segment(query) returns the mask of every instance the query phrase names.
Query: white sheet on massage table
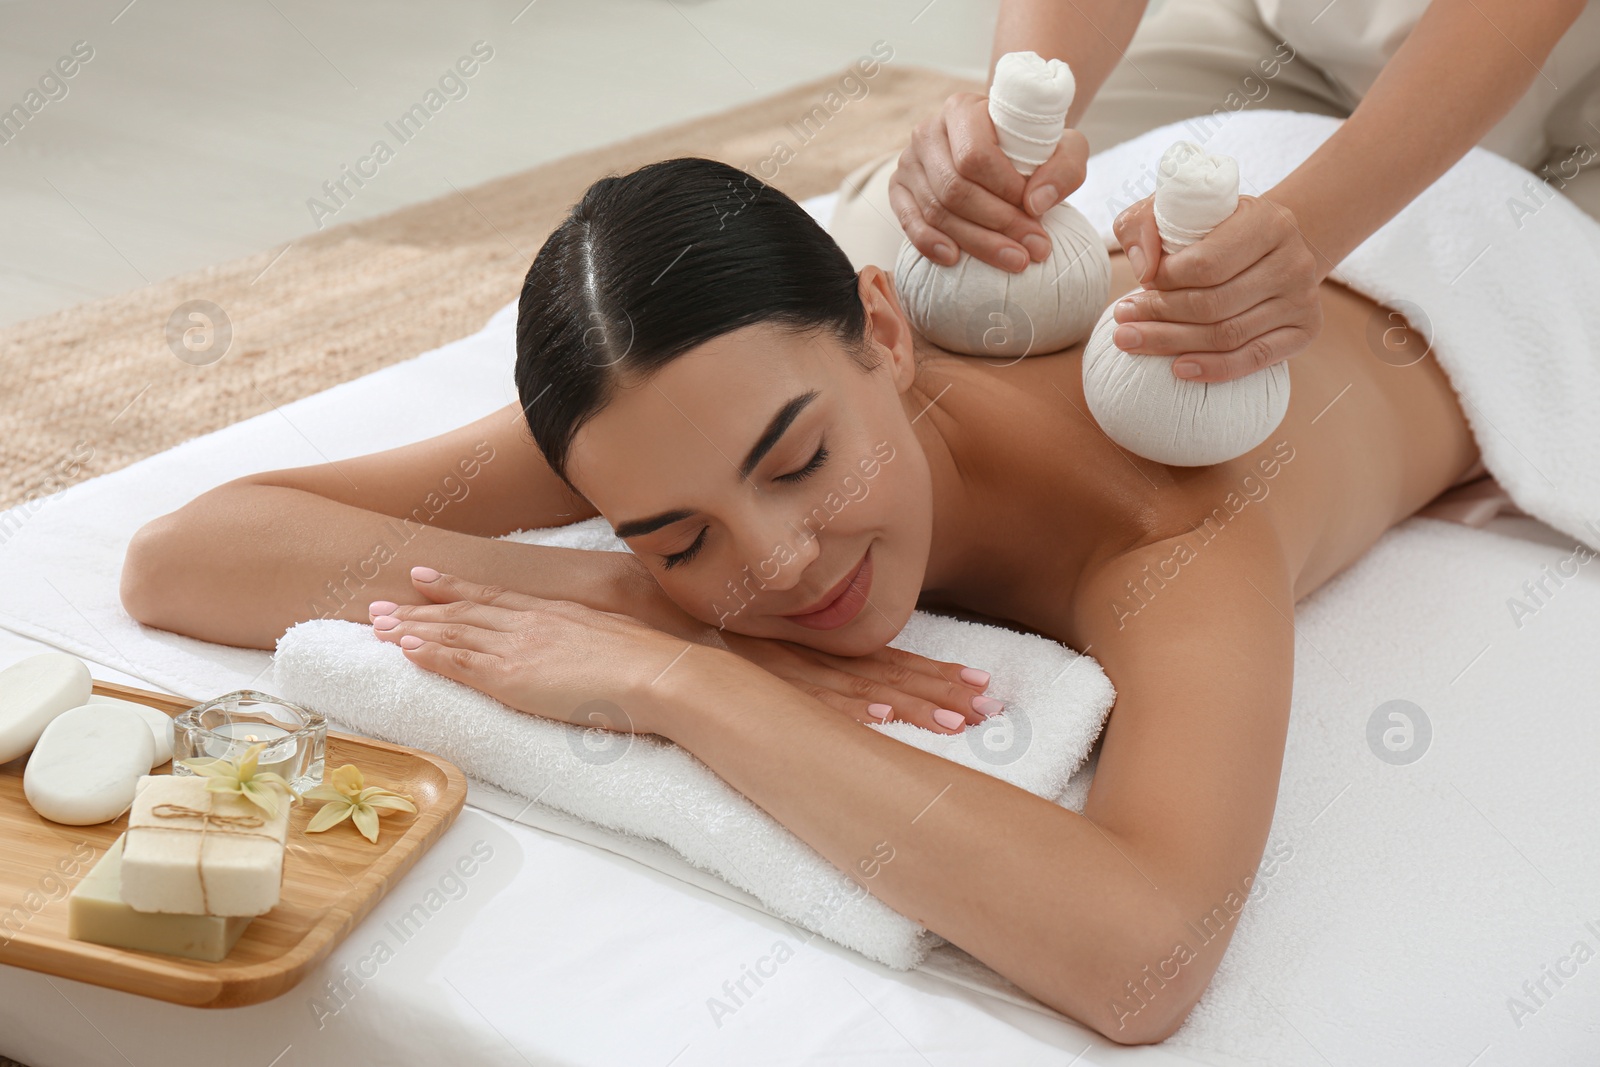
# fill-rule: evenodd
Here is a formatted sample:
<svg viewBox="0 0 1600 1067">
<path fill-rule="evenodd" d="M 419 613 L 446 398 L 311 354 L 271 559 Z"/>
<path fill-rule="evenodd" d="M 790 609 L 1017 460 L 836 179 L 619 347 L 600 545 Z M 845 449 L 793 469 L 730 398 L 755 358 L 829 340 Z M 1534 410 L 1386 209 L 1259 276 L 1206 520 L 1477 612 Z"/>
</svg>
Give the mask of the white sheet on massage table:
<svg viewBox="0 0 1600 1067">
<path fill-rule="evenodd" d="M 1049 1064 L 1107 1064 L 1178 1067 L 1195 1062 L 1161 1049 L 1121 1049 L 1068 1022 L 923 973 L 895 972 L 726 898 L 738 892 L 681 863 L 683 882 L 572 837 L 614 847 L 615 837 L 570 821 L 558 832 L 522 825 L 483 807 L 516 814 L 521 800 L 474 781 L 467 806 L 453 826 L 326 960 L 291 992 L 260 1005 L 226 1010 L 193 1009 L 9 966 L 0 966 L 0 1052 L 35 1067 L 124 1067 L 128 1063 L 199 1064 L 219 1047 L 251 1048 L 247 1061 L 267 1065 L 290 1044 L 282 1063 L 470 1062 L 475 1064 L 614 1063 L 638 1064 L 801 1063 L 840 1056 L 874 1063 Z M 426 427 L 358 404 L 360 384 L 349 382 L 315 401 L 326 416 L 332 398 L 352 423 L 365 418 L 369 435 L 344 434 L 337 450 L 313 430 L 326 458 L 294 429 L 282 427 L 281 450 L 256 455 L 254 465 L 218 474 L 217 484 L 246 473 L 357 455 L 438 433 L 516 399 L 507 366 L 501 382 L 467 381 L 458 396 L 432 389 L 424 406 L 446 412 Z M 104 660 L 137 655 L 137 645 L 83 618 L 48 643 L 0 628 L 0 666 L 55 646 L 83 655 L 98 680 L 167 689 L 95 659 L 88 649 L 110 649 Z M 456 900 L 446 899 L 421 930 L 402 942 L 391 926 L 482 840 L 494 849 Z M 794 953 L 736 1013 L 715 1025 L 706 1004 L 783 940 Z M 170 502 L 155 500 L 149 515 L 104 516 L 122 545 L 138 526 L 209 487 L 190 483 Z M 218 645 L 210 687 L 245 685 L 252 674 Z M 345 1007 L 321 1019 L 314 1005 L 332 980 L 354 991 Z M 805 203 L 825 225 L 832 203 L 831 193 Z M 288 404 L 284 417 L 310 429 L 311 413 Z M 13 565 L 28 542 L 20 535 L 5 547 Z M 373 961 L 380 939 L 394 952 L 390 960 Z M 106 477 L 152 477 L 130 469 Z M 556 827 L 548 812 L 535 822 Z"/>
<path fill-rule="evenodd" d="M 1166 1049 L 1117 1049 L 1069 1023 L 921 973 L 895 973 L 727 899 L 731 889 L 685 867 L 686 883 L 563 835 L 521 825 L 483 808 L 515 813 L 521 802 L 474 782 L 467 811 L 318 970 L 291 992 L 259 1006 L 218 1011 L 187 1008 L 0 965 L 0 1051 L 35 1066 L 200 1062 L 201 1050 L 243 1038 L 265 1064 L 291 1044 L 281 1062 L 421 1062 L 449 1055 L 475 1063 L 801 1063 L 827 1056 L 858 1056 L 870 1062 L 1064 1064 L 1092 1045 L 1079 1064 L 1193 1064 Z M 253 467 L 215 473 L 218 483 L 250 471 L 322 461 L 299 432 L 330 448 L 314 422 L 336 409 L 369 436 L 343 435 L 326 459 L 363 453 L 439 432 L 493 408 L 484 395 L 514 400 L 509 376 L 489 389 L 479 380 L 456 396 L 432 389 L 417 410 L 442 408 L 437 426 L 400 421 L 358 404 L 360 385 L 285 412 L 298 428 L 279 425 L 281 449 L 257 454 Z M 495 850 L 458 900 L 447 900 L 419 933 L 402 943 L 389 927 L 481 839 Z M 783 939 L 796 953 L 745 1007 L 716 1028 L 705 1003 Z M 70 650 L 135 648 L 85 618 L 55 634 Z M 119 515 L 120 542 L 148 518 L 177 506 L 207 486 L 188 482 L 153 500 L 151 515 Z M 1566 545 L 1565 537 L 1530 519 L 1494 520 L 1496 531 L 1546 545 Z M 354 991 L 347 1006 L 319 1024 L 312 1000 L 342 977 Z M 0 666 L 51 646 L 0 629 Z M 347 978 L 382 938 L 395 952 L 362 986 Z M 148 679 L 92 661 L 95 678 L 155 688 Z M 570 826 L 561 831 L 607 845 L 608 835 Z M 12 565 L 28 543 L 20 536 L 4 547 Z M 223 649 L 219 653 L 213 685 L 231 676 Z M 831 196 L 806 202 L 825 221 Z"/>
</svg>

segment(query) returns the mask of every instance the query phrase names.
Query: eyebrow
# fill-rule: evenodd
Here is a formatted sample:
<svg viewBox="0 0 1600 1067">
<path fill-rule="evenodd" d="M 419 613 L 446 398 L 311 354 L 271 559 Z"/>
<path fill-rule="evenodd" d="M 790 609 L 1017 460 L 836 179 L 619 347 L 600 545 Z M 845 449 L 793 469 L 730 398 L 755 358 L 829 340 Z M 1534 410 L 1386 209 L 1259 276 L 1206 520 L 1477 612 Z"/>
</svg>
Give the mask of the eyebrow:
<svg viewBox="0 0 1600 1067">
<path fill-rule="evenodd" d="M 810 390 L 787 401 L 774 415 L 758 439 L 744 458 L 739 469 L 739 477 L 744 480 L 776 444 L 798 416 L 820 393 L 816 390 Z M 626 521 L 614 526 L 614 534 L 621 540 L 645 535 L 695 514 L 692 509 L 674 509 L 648 518 Z"/>
</svg>

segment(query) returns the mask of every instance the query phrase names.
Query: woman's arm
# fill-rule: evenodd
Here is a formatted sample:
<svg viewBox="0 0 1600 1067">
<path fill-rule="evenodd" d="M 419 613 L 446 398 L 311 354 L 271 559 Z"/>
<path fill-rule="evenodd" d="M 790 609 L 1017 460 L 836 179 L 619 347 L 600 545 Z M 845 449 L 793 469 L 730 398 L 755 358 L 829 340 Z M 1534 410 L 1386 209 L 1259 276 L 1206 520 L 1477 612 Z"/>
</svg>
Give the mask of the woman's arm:
<svg viewBox="0 0 1600 1067">
<path fill-rule="evenodd" d="M 568 524 L 599 514 L 587 500 L 574 496 L 544 462 L 515 404 L 430 440 L 334 463 L 260 473 L 229 482 L 139 529 L 129 545 L 120 590 L 128 613 L 148 625 L 223 644 L 271 650 L 285 629 L 315 617 L 370 622 L 369 605 L 378 600 L 403 605 L 431 604 L 410 577 L 413 565 L 431 566 L 476 583 L 623 614 L 680 639 L 728 647 L 778 680 L 813 694 L 833 709 L 864 719 L 888 705 L 896 718 L 926 724 L 941 706 L 958 711 L 967 722 L 979 722 L 983 687 L 963 680 L 963 666 L 889 649 L 847 660 L 783 642 L 733 634 L 696 619 L 667 596 L 647 566 L 631 553 L 581 550 L 495 540 L 507 532 Z"/>
<path fill-rule="evenodd" d="M 856 726 L 737 660 L 711 649 L 693 648 L 633 696 L 649 721 L 885 902 L 966 950 L 1046 1003 L 1124 1044 L 1161 1040 L 1177 1028 L 1206 986 L 1227 944 L 1264 849 L 1276 798 L 1292 681 L 1292 586 L 1271 532 L 1241 516 L 1210 544 L 1185 536 L 1143 546 L 1102 567 L 1080 588 L 1078 628 L 1118 691 L 1086 810 L 1082 816 L 1004 782 Z M 1129 588 L 1185 549 L 1191 557 L 1129 618 Z"/>
<path fill-rule="evenodd" d="M 367 622 L 370 601 L 418 602 L 408 571 L 427 560 L 478 581 L 503 584 L 550 598 L 576 600 L 604 610 L 638 610 L 665 597 L 641 563 L 628 554 L 589 552 L 493 540 L 512 531 L 572 523 L 598 514 L 586 500 L 573 496 L 545 462 L 525 427 L 518 404 L 513 403 L 489 416 L 427 440 L 338 462 L 251 474 L 210 490 L 186 505 L 143 526 L 129 545 L 122 576 L 121 595 L 128 613 L 150 625 L 234 646 L 267 649 L 293 623 L 319 617 Z"/>
</svg>

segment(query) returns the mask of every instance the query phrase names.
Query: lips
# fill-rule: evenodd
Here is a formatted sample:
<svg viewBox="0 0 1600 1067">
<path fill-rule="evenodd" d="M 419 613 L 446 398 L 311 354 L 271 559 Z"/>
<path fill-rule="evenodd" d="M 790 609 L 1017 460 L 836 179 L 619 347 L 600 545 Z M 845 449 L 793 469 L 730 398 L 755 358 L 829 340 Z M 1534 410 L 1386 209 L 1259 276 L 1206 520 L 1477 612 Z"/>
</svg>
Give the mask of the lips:
<svg viewBox="0 0 1600 1067">
<path fill-rule="evenodd" d="M 864 605 L 870 588 L 872 572 L 870 544 L 857 567 L 848 575 L 828 591 L 818 606 L 806 611 L 782 616 L 801 625 L 814 629 L 833 629 L 853 619 Z"/>
</svg>

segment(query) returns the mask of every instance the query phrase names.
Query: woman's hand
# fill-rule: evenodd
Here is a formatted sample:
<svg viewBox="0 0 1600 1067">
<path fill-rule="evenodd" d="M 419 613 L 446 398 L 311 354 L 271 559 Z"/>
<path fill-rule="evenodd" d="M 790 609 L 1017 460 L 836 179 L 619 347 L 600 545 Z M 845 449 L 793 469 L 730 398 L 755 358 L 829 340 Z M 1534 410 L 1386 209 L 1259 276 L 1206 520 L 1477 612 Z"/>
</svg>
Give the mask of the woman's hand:
<svg viewBox="0 0 1600 1067">
<path fill-rule="evenodd" d="M 1082 134 L 1067 128 L 1051 158 L 1025 179 L 1000 148 L 984 95 L 963 92 L 950 95 L 939 114 L 915 126 L 911 143 L 902 153 L 888 187 L 889 200 L 904 233 L 925 257 L 947 266 L 958 262 L 958 248 L 997 268 L 1016 273 L 1050 255 L 1049 237 L 1037 218 L 1083 184 L 1089 148 Z"/>
<path fill-rule="evenodd" d="M 411 570 L 415 587 L 437 603 L 405 606 L 378 600 L 371 605 L 374 630 L 379 638 L 399 644 L 412 662 L 474 688 L 515 709 L 581 726 L 637 733 L 658 733 L 650 702 L 642 697 L 652 682 L 675 664 L 694 645 L 623 614 L 595 609 L 573 601 L 549 600 L 495 586 L 485 586 L 423 567 Z"/>
<path fill-rule="evenodd" d="M 917 654 L 888 646 L 861 657 L 839 657 L 793 642 L 727 633 L 723 634 L 729 650 L 789 682 L 794 687 L 862 722 L 906 721 L 936 732 L 955 733 L 982 721 L 1005 707 L 998 699 L 982 695 L 988 683 L 989 673 L 955 663 L 931 660 Z"/>
<path fill-rule="evenodd" d="M 1116 347 L 1129 353 L 1189 357 L 1173 363 L 1173 374 L 1201 382 L 1221 382 L 1240 378 L 1298 354 L 1319 334 L 1322 324 L 1319 286 L 1326 273 L 1290 209 L 1267 198 L 1244 195 L 1234 213 L 1199 241 L 1171 255 L 1163 254 L 1153 212 L 1153 195 L 1133 204 L 1114 219 L 1113 228 L 1141 285 L 1147 290 L 1118 301 L 1112 315 L 1119 324 L 1112 337 Z M 1193 376 L 1182 373 L 1191 363 L 1199 369 Z"/>
<path fill-rule="evenodd" d="M 622 710 L 637 704 L 626 696 L 640 675 L 621 668 L 645 666 L 651 679 L 690 643 L 725 649 L 765 669 L 815 698 L 866 723 L 899 718 L 938 732 L 953 733 L 1002 709 L 1001 701 L 981 695 L 989 680 L 987 672 L 889 647 L 864 657 L 836 657 L 799 644 L 738 634 L 701 623 L 682 613 L 672 634 L 626 615 L 473 583 L 423 567 L 413 568 L 413 586 L 434 603 L 416 606 L 376 600 L 370 608 L 377 637 L 400 643 L 415 663 L 474 687 L 513 707 L 580 725 L 656 733 L 636 711 L 611 712 L 625 725 L 571 717 L 578 704 L 601 699 Z M 600 676 L 582 675 L 580 668 L 610 671 Z M 590 655 L 609 659 L 609 663 L 587 663 Z M 528 654 L 528 641 L 540 647 L 538 655 Z M 564 643 L 575 659 L 552 647 Z M 567 681 L 576 670 L 583 681 Z M 941 723 L 935 711 L 948 710 Z"/>
</svg>

